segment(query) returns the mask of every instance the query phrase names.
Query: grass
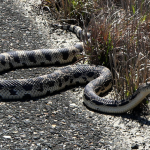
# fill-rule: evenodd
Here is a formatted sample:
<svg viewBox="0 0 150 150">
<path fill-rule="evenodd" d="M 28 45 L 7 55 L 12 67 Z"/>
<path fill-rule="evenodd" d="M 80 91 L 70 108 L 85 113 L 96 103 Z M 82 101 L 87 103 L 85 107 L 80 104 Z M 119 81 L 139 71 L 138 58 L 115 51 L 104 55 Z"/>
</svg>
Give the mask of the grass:
<svg viewBox="0 0 150 150">
<path fill-rule="evenodd" d="M 114 88 L 117 94 L 116 98 L 120 99 L 125 99 L 130 95 L 138 88 L 141 83 L 145 83 L 147 78 L 149 77 L 150 57 L 150 0 L 114 0 L 114 2 L 110 1 L 110 2 L 102 0 L 97 1 L 95 0 L 61 0 L 54 2 L 54 0 L 45 0 L 50 8 L 49 4 L 53 3 L 53 8 L 57 11 L 58 15 L 57 19 L 62 20 L 67 22 L 72 23 L 86 27 L 86 31 L 90 29 L 91 35 L 90 41 L 85 41 L 86 52 L 86 56 L 88 56 L 88 60 L 90 64 L 104 65 L 110 68 L 113 74 L 114 84 Z"/>
</svg>

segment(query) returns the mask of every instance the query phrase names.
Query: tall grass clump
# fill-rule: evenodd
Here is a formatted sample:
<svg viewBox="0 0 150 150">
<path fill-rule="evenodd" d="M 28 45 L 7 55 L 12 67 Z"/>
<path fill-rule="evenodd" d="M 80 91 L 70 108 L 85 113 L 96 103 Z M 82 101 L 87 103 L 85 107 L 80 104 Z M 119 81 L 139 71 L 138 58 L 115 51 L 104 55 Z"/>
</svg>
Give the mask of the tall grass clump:
<svg viewBox="0 0 150 150">
<path fill-rule="evenodd" d="M 149 2 L 145 0 L 131 1 L 127 0 L 125 4 L 124 1 L 120 1 L 122 5 L 120 7 L 116 7 L 112 2 L 112 7 L 105 8 L 94 17 L 90 24 L 91 36 L 91 40 L 86 45 L 87 54 L 89 55 L 89 62 L 96 64 L 104 65 L 110 68 L 113 73 L 114 81 L 114 88 L 117 92 L 121 97 L 121 99 L 125 99 L 134 92 L 138 88 L 141 83 L 145 83 L 147 78 L 150 77 L 149 71 L 150 63 L 150 0 Z"/>
</svg>

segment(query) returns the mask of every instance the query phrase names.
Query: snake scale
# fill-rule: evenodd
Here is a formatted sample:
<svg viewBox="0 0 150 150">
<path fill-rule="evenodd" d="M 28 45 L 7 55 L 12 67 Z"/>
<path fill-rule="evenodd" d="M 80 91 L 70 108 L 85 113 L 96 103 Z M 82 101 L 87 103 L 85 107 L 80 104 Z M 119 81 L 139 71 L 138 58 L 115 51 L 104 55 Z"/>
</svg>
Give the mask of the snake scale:
<svg viewBox="0 0 150 150">
<path fill-rule="evenodd" d="M 92 109 L 106 113 L 123 113 L 128 111 L 132 109 L 140 103 L 144 98 L 144 97 L 150 93 L 150 84 L 146 84 L 144 87 L 137 89 L 135 93 L 134 93 L 128 98 L 123 100 L 119 100 L 105 99 L 98 95 L 107 91 L 112 87 L 112 75 L 109 69 L 103 66 L 85 65 L 70 65 L 58 70 L 54 71 L 53 73 L 33 78 L 25 79 L 6 80 L 0 79 L 0 99 L 3 100 L 7 99 L 11 100 L 16 99 L 29 99 L 34 97 L 38 97 L 51 94 L 56 91 L 63 89 L 70 85 L 87 84 L 83 92 L 83 97 L 85 105 Z M 83 50 L 83 43 L 81 42 L 75 45 L 68 48 L 54 49 L 43 49 L 28 51 L 17 51 L 2 53 L 0 55 L 0 72 L 2 72 L 20 67 L 24 67 L 37 66 L 64 64 L 74 62 L 76 59 L 76 55 L 80 54 Z M 75 33 L 80 40 L 84 37 L 82 28 L 74 25 L 57 25 L 57 28 L 59 28 L 71 31 Z M 89 39 L 90 35 L 88 32 L 87 36 Z"/>
</svg>

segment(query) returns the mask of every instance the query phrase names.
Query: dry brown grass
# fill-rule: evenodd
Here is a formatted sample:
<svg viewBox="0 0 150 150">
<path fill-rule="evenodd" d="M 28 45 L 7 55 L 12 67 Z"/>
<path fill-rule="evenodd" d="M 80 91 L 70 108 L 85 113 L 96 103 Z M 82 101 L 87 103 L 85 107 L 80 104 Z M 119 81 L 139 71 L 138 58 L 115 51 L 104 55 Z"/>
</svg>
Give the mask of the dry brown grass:
<svg viewBox="0 0 150 150">
<path fill-rule="evenodd" d="M 91 42 L 87 46 L 87 50 L 90 55 L 97 56 L 90 60 L 91 63 L 105 65 L 109 67 L 112 71 L 114 75 L 114 84 L 122 96 L 122 98 L 125 98 L 132 94 L 138 87 L 140 83 L 144 83 L 149 76 L 149 65 L 150 39 L 150 31 L 149 33 L 150 28 L 149 23 L 150 25 L 150 16 L 149 7 L 143 3 L 137 5 L 139 6 L 133 6 L 130 2 L 128 6 L 129 10 L 120 9 L 117 7 L 112 7 L 107 11 L 107 15 L 99 14 L 94 17 L 94 22 L 92 19 L 91 26 L 91 31 L 92 33 L 91 38 Z M 129 6 L 132 6 L 132 10 L 131 10 Z M 136 10 L 133 8 L 136 7 Z"/>
</svg>

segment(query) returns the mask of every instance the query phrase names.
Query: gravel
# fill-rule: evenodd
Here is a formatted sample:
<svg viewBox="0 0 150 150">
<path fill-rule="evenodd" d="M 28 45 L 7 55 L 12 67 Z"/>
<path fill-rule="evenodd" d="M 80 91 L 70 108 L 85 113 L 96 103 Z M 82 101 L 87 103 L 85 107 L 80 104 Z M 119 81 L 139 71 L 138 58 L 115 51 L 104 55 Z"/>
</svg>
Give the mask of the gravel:
<svg viewBox="0 0 150 150">
<path fill-rule="evenodd" d="M 150 120 L 150 116 L 142 117 L 144 116 L 135 116 L 127 114 L 119 115 L 108 115 L 92 111 L 88 109 L 83 105 L 82 96 L 83 86 L 79 86 L 64 90 L 53 95 L 28 101 L 22 101 L 0 102 L 0 149 L 27 150 L 25 149 L 42 150 L 46 150 L 50 149 L 55 150 L 83 150 L 81 149 L 89 150 L 114 149 L 112 150 L 145 149 L 150 149 L 150 126 L 149 128 Z M 59 29 L 55 30 L 48 26 L 47 22 L 42 15 L 37 15 L 33 5 L 36 6 L 41 2 L 36 0 L 29 1 L 23 0 L 1 0 L 0 3 L 0 48 L 1 52 L 20 50 L 30 50 L 34 49 L 64 47 L 75 43 L 79 41 L 74 34 Z M 37 76 L 44 74 L 50 73 L 59 68 L 60 67 L 44 67 L 20 69 L 13 70 L 0 75 L 0 78 L 27 78 Z M 53 22 L 53 19 L 49 20 Z"/>
</svg>

